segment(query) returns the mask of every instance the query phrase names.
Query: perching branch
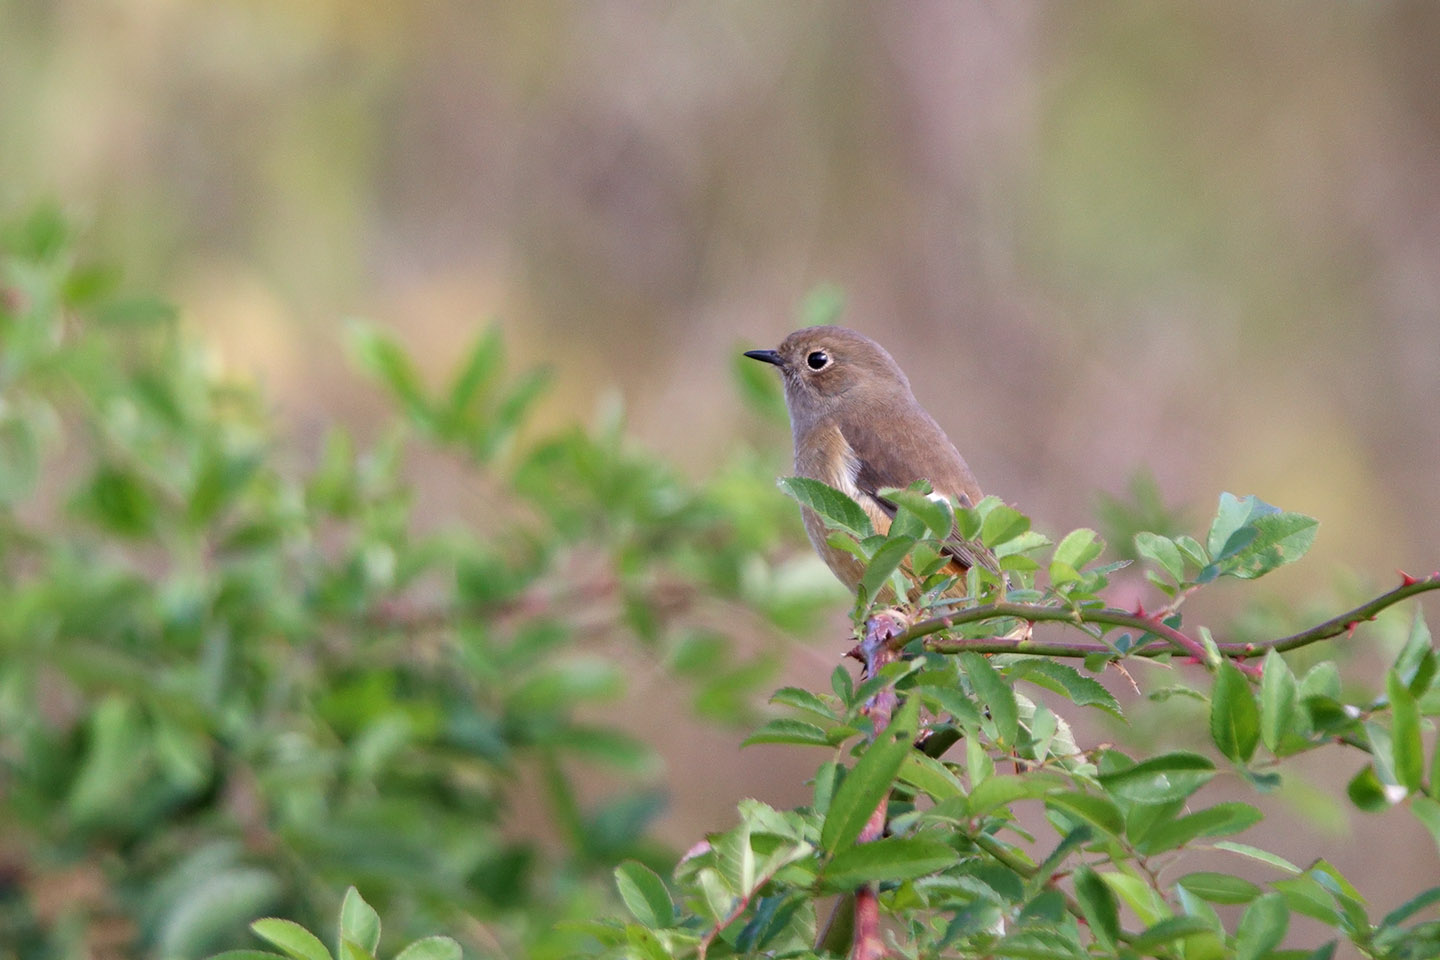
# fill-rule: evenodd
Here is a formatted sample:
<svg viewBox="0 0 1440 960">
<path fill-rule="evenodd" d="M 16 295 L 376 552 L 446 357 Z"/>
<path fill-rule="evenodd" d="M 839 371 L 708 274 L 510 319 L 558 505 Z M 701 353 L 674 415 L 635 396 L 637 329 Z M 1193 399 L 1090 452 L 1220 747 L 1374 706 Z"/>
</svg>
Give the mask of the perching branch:
<svg viewBox="0 0 1440 960">
<path fill-rule="evenodd" d="M 867 884 L 857 889 L 855 897 L 853 940 L 850 956 L 851 960 L 877 960 L 886 954 L 880 931 L 878 892 L 874 884 Z M 865 635 L 859 646 L 859 653 L 864 662 L 867 676 L 876 676 L 883 667 L 897 658 L 899 647 L 893 645 L 893 638 L 903 624 L 882 613 L 867 620 Z M 892 686 L 881 689 L 865 708 L 873 725 L 875 738 L 879 738 L 889 726 L 898 699 Z M 883 836 L 886 825 L 889 798 L 888 793 L 880 801 L 856 839 L 856 843 L 870 843 Z"/>
<path fill-rule="evenodd" d="M 1226 646 L 1254 646 L 1261 650 L 1274 648 L 1278 653 L 1294 649 L 1353 630 L 1361 622 L 1371 620 L 1382 610 L 1411 596 L 1440 588 L 1440 572 L 1433 573 L 1425 577 L 1415 578 L 1401 572 L 1402 582 L 1400 586 L 1340 615 L 1299 633 L 1258 645 L 1244 644 L 1220 645 L 1224 653 Z"/>
<path fill-rule="evenodd" d="M 928 643 L 929 648 L 938 652 L 1019 653 L 1078 658 L 1095 655 L 1156 657 L 1177 651 L 1203 661 L 1207 653 L 1204 645 L 1141 609 L 1132 612 L 1111 608 L 1078 608 L 1039 604 L 1001 602 L 964 609 L 919 622 L 890 640 L 897 650 L 913 641 L 959 625 L 1008 617 L 1032 623 L 1053 622 L 1077 626 L 1092 624 L 1136 629 L 1152 636 L 1120 655 L 1113 646 L 1099 641 L 1049 641 L 1022 637 L 946 638 Z M 1389 607 L 1412 596 L 1440 588 L 1440 571 L 1419 579 L 1405 575 L 1401 585 L 1323 623 L 1289 636 L 1261 642 L 1216 642 L 1215 647 L 1223 657 L 1242 660 L 1273 649 L 1284 652 L 1345 633 Z"/>
</svg>

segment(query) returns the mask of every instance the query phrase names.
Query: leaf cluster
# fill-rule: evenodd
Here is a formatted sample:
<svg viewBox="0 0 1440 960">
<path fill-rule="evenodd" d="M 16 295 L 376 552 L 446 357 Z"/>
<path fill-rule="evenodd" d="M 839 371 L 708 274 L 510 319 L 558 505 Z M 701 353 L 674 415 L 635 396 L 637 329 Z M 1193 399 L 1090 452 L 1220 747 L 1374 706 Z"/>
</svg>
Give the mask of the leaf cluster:
<svg viewBox="0 0 1440 960">
<path fill-rule="evenodd" d="M 1205 541 L 1141 532 L 1134 540 L 1149 577 L 1172 604 L 1157 617 L 1108 609 L 1098 593 L 1120 565 L 1099 562 L 1104 546 L 1092 530 L 1077 530 L 1054 543 L 1031 532 L 1028 517 L 993 501 L 966 510 L 891 491 L 901 510 L 891 531 L 878 536 L 856 504 L 834 489 L 791 477 L 781 487 L 826 519 L 869 565 L 864 584 L 885 585 L 913 619 L 936 627 L 902 632 L 905 655 L 857 684 L 839 667 L 827 692 L 784 687 L 772 699 L 781 710 L 746 741 L 822 749 L 810 804 L 788 812 L 745 800 L 737 827 L 711 836 L 676 869 L 672 886 L 633 862 L 616 871 L 631 920 L 586 925 L 606 954 L 654 958 L 827 955 L 861 949 L 823 922 L 826 899 L 861 889 L 877 896 L 892 953 L 908 957 L 983 956 L 1026 958 L 1287 958 L 1332 956 L 1341 942 L 1369 957 L 1428 957 L 1440 952 L 1440 886 L 1421 891 L 1402 907 L 1376 919 L 1359 891 L 1323 857 L 1304 867 L 1238 838 L 1265 818 L 1256 803 L 1209 799 L 1209 784 L 1227 778 L 1262 794 L 1277 789 L 1295 755 L 1323 749 L 1360 766 L 1348 794 L 1361 811 L 1403 805 L 1440 841 L 1435 795 L 1440 759 L 1425 756 L 1425 737 L 1440 709 L 1435 650 L 1421 616 L 1387 674 L 1383 692 L 1345 696 L 1335 664 L 1324 660 L 1297 678 L 1281 652 L 1270 648 L 1259 671 L 1237 667 L 1237 652 L 1200 631 L 1197 685 L 1156 689 L 1158 701 L 1182 692 L 1207 711 L 1210 749 L 1173 749 L 1147 754 L 1082 741 L 1070 719 L 1086 708 L 1110 723 L 1125 722 L 1123 706 L 1094 673 L 1166 645 L 1172 655 L 1184 598 L 1220 576 L 1249 581 L 1301 556 L 1313 538 L 1315 521 L 1247 498 L 1223 496 Z M 972 591 L 959 598 L 933 552 L 954 516 L 955 530 L 1000 558 L 1005 577 L 970 570 Z M 1026 653 L 1028 636 L 1003 637 L 1016 623 L 1058 621 L 1089 635 L 1069 651 L 1084 667 Z M 1332 936 L 1307 944 L 1286 943 L 1295 913 L 1321 922 Z M 1006 652 L 985 657 L 964 644 L 983 630 Z M 899 704 L 888 724 L 876 724 L 877 706 L 888 695 Z M 1219 869 L 1195 869 L 1199 852 L 1224 855 Z M 1117 627 L 1154 622 L 1156 629 L 1115 637 Z M 874 603 L 861 596 L 855 617 L 867 626 Z M 865 832 L 875 815 L 883 816 L 883 835 Z"/>
<path fill-rule="evenodd" d="M 66 220 L 48 207 L 0 231 L 0 914 L 0 940 L 26 956 L 84 955 L 103 942 L 132 955 L 193 956 L 245 941 L 245 923 L 266 911 L 311 925 L 334 908 L 337 889 L 358 881 L 399 933 L 475 917 L 504 949 L 545 957 L 573 949 L 577 938 L 554 925 L 604 902 L 610 869 L 622 857 L 666 860 L 647 832 L 664 802 L 651 749 L 597 716 L 625 693 L 630 666 L 660 664 L 711 722 L 744 722 L 787 637 L 808 627 L 834 594 L 778 550 L 797 525 L 770 488 L 771 466 L 741 457 L 701 486 L 626 441 L 620 416 L 545 433 L 533 425 L 546 374 L 514 371 L 496 330 L 482 330 L 442 385 L 428 385 L 398 341 L 374 326 L 354 326 L 350 351 L 400 411 L 357 436 L 336 427 L 313 449 L 297 449 L 254 386 L 228 375 L 163 302 L 123 295 L 112 272 L 86 263 Z M 412 463 L 446 461 L 484 508 L 467 511 L 436 501 Z M 514 825 L 521 783 L 540 784 L 541 800 L 523 829 Z M 576 782 L 600 775 L 614 786 L 581 794 Z"/>
</svg>

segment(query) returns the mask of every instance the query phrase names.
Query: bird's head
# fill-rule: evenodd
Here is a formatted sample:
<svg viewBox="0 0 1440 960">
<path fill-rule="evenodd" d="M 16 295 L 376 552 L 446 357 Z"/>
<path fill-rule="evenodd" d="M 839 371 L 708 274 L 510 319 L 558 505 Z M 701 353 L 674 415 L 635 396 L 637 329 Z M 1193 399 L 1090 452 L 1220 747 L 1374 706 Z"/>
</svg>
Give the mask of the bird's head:
<svg viewBox="0 0 1440 960">
<path fill-rule="evenodd" d="M 906 376 L 887 351 L 873 340 L 852 330 L 836 326 L 815 326 L 794 331 L 774 350 L 747 351 L 744 356 L 775 365 L 782 372 L 787 406 L 793 423 L 798 429 L 844 405 L 865 404 L 897 395 L 910 396 L 910 386 Z"/>
</svg>

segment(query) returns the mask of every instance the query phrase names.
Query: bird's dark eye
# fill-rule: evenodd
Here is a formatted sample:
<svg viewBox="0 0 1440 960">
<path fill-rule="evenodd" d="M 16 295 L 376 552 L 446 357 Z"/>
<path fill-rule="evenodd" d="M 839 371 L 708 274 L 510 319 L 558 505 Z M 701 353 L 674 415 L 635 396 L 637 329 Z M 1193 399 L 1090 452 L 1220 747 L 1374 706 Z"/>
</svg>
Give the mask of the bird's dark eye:
<svg viewBox="0 0 1440 960">
<path fill-rule="evenodd" d="M 827 366 L 830 362 L 829 356 L 823 351 L 817 350 L 809 354 L 807 358 L 807 364 L 813 370 L 820 370 Z"/>
</svg>

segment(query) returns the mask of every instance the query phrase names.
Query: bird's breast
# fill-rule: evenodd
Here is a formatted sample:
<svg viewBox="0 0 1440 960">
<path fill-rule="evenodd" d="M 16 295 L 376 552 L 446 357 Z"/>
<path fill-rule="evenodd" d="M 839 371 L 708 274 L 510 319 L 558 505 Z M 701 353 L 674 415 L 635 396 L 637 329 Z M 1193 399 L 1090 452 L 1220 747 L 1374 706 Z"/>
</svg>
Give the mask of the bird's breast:
<svg viewBox="0 0 1440 960">
<path fill-rule="evenodd" d="M 877 532 L 883 533 L 889 528 L 890 518 L 869 495 L 859 489 L 856 482 L 862 463 L 835 424 L 825 424 L 817 427 L 797 441 L 795 467 L 797 475 L 820 481 L 844 493 L 858 503 L 869 517 Z M 806 532 L 816 551 L 840 580 L 853 591 L 864 571 L 864 565 L 850 552 L 830 546 L 827 542 L 830 532 L 824 519 L 809 508 L 801 508 Z"/>
</svg>

